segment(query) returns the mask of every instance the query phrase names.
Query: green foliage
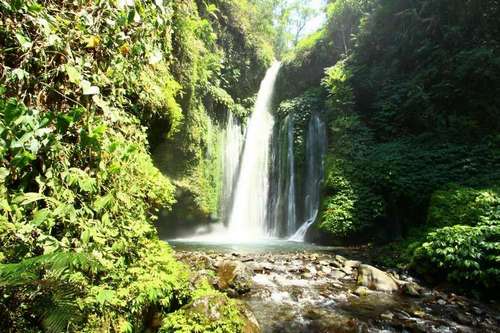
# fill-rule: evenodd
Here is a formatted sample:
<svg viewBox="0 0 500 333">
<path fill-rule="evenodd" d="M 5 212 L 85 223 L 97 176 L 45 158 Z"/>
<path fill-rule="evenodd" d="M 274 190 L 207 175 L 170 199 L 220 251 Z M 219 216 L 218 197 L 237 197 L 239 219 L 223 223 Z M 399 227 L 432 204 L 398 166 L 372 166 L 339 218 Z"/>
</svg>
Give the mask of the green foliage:
<svg viewBox="0 0 500 333">
<path fill-rule="evenodd" d="M 471 226 L 486 225 L 500 225 L 500 189 L 496 188 L 486 189 L 476 189 L 464 187 L 454 186 L 448 189 L 437 191 L 432 195 L 431 201 L 428 213 L 428 224 L 436 226 L 451 226 L 457 224 Z"/>
<path fill-rule="evenodd" d="M 500 261 L 500 192 L 498 188 L 477 189 L 455 186 L 446 190 L 438 191 L 433 195 L 429 211 L 428 222 L 434 229 L 423 237 L 412 258 L 412 265 L 423 274 L 444 274 L 448 281 L 486 288 L 497 288 L 500 275 L 499 265 Z"/>
<path fill-rule="evenodd" d="M 417 249 L 412 263 L 420 273 L 426 274 L 445 275 L 449 281 L 477 287 L 490 288 L 494 290 L 498 287 L 500 272 L 499 266 L 500 260 L 500 226 L 496 225 L 474 227 L 461 225 L 457 225 L 442 228 L 428 234 L 424 243 Z"/>
<path fill-rule="evenodd" d="M 0 25 L 1 47 L 0 130 L 0 311 L 0 331 L 38 332 L 42 330 L 92 332 L 129 332 L 150 329 L 145 313 L 168 314 L 189 302 L 193 297 L 187 269 L 174 260 L 172 250 L 158 239 L 153 225 L 159 208 L 172 209 L 176 187 L 155 166 L 149 152 L 149 144 L 158 142 L 157 134 L 185 153 L 176 156 L 179 160 L 186 158 L 191 164 L 181 172 L 196 179 L 196 204 L 206 211 L 214 211 L 217 204 L 219 168 L 218 153 L 219 119 L 223 119 L 227 108 L 241 109 L 244 102 L 224 89 L 222 67 L 223 53 L 211 22 L 200 16 L 202 11 L 193 0 L 162 2 L 123 2 L 47 1 L 42 4 L 31 1 L 0 2 L 2 13 Z M 260 67 L 268 64 L 261 54 L 255 55 L 257 44 L 238 60 L 244 62 L 253 54 Z M 209 86 L 219 93 L 216 101 L 210 99 Z M 254 93 L 250 88 L 245 98 Z"/>
<path fill-rule="evenodd" d="M 94 276 L 100 271 L 101 267 L 95 259 L 91 259 L 89 255 L 78 253 L 65 253 L 60 252 L 27 259 L 19 263 L 0 265 L 0 288 L 4 294 L 4 303 L 14 302 L 16 298 L 15 293 L 26 295 L 26 301 L 32 315 L 36 315 L 42 318 L 42 326 L 48 332 L 64 332 L 71 322 L 76 322 L 82 320 L 82 313 L 75 302 L 76 298 L 81 296 L 83 287 L 77 280 L 78 272 L 88 272 Z M 43 307 L 38 306 L 43 303 Z M 7 319 L 9 316 L 4 314 Z"/>
<path fill-rule="evenodd" d="M 322 32 L 305 41 L 287 60 L 278 81 L 280 100 L 302 95 L 304 91 L 322 86 L 328 94 L 318 104 L 325 108 L 324 116 L 329 122 L 329 155 L 326 163 L 323 204 L 318 227 L 334 239 L 360 240 L 364 234 L 372 240 L 391 240 L 405 238 L 400 243 L 390 245 L 407 265 L 414 258 L 422 272 L 475 286 L 493 288 L 498 277 L 498 219 L 498 201 L 499 165 L 498 134 L 499 77 L 492 74 L 499 71 L 499 27 L 495 20 L 500 13 L 500 7 L 496 1 L 375 1 L 344 0 L 330 2 L 327 7 L 328 21 Z"/>
<path fill-rule="evenodd" d="M 360 233 L 370 227 L 376 218 L 383 216 L 385 204 L 380 194 L 373 190 L 368 181 L 374 175 L 368 173 L 372 170 L 367 168 L 367 164 L 373 143 L 371 133 L 356 115 L 339 112 L 331 121 L 330 126 L 331 154 L 327 159 L 325 164 L 324 199 L 318 227 L 336 237 L 349 238 Z"/>
<path fill-rule="evenodd" d="M 361 31 L 357 36 L 357 43 L 351 62 L 354 75 L 352 82 L 358 98 L 358 112 L 370 116 L 372 125 L 381 139 L 388 140 L 403 134 L 429 132 L 469 141 L 481 139 L 485 134 L 498 132 L 497 112 L 499 79 L 491 75 L 499 66 L 497 25 L 493 19 L 499 15 L 500 7 L 493 1 L 478 2 L 458 1 L 432 2 L 387 1 L 380 4 L 363 23 Z"/>
<path fill-rule="evenodd" d="M 345 112 L 352 110 L 354 102 L 353 90 L 348 81 L 352 75 L 346 65 L 344 61 L 340 61 L 334 66 L 326 69 L 325 76 L 322 81 L 322 84 L 328 92 L 331 98 L 329 99 L 330 107 L 334 110 Z"/>
</svg>

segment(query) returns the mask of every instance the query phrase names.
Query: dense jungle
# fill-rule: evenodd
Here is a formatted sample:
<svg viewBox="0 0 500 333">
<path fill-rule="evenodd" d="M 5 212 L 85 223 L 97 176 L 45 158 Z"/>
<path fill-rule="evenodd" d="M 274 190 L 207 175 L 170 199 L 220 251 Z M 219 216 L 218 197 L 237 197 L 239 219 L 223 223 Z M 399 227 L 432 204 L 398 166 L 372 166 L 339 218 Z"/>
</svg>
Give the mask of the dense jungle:
<svg viewBox="0 0 500 333">
<path fill-rule="evenodd" d="M 496 0 L 67 0 L 0 0 L 0 332 L 222 332 L 499 332 L 500 315 L 500 1 Z"/>
</svg>

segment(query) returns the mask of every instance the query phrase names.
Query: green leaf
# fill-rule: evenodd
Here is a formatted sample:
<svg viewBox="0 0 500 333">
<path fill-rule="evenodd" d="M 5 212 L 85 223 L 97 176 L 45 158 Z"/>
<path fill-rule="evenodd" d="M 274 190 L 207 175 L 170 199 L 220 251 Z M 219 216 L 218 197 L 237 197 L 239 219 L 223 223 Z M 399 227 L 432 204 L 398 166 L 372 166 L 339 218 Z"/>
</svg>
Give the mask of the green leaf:
<svg viewBox="0 0 500 333">
<path fill-rule="evenodd" d="M 50 210 L 46 209 L 41 209 L 43 210 L 40 210 L 35 213 L 34 214 L 32 222 L 33 225 L 38 227 L 39 226 L 45 221 L 50 213 Z"/>
<path fill-rule="evenodd" d="M 5 179 L 9 176 L 10 172 L 7 168 L 1 167 L 0 168 L 0 181 L 5 181 Z"/>
<path fill-rule="evenodd" d="M 89 241 L 91 237 L 91 234 L 90 229 L 86 229 L 86 230 L 82 232 L 81 236 L 81 240 L 84 244 L 88 244 Z"/>
<path fill-rule="evenodd" d="M 21 81 L 25 79 L 29 78 L 29 73 L 23 69 L 19 68 L 17 68 L 12 71 L 13 77 L 17 78 L 18 81 Z"/>
<path fill-rule="evenodd" d="M 27 51 L 29 49 L 33 46 L 33 44 L 29 38 L 19 33 L 15 33 L 16 37 L 23 51 Z"/>
<path fill-rule="evenodd" d="M 28 192 L 15 198 L 15 202 L 17 202 L 21 204 L 22 205 L 27 205 L 34 202 L 38 201 L 43 200 L 46 198 L 43 194 L 35 192 Z"/>
<path fill-rule="evenodd" d="M 76 84 L 80 84 L 80 83 L 82 80 L 82 76 L 81 74 L 75 67 L 68 64 L 67 65 L 66 63 L 65 68 L 67 75 L 68 73 L 69 81 Z"/>
<path fill-rule="evenodd" d="M 98 212 L 105 208 L 111 201 L 112 199 L 112 195 L 110 194 L 106 194 L 108 195 L 98 197 L 95 201 L 94 204 L 94 209 Z"/>
<path fill-rule="evenodd" d="M 113 300 L 115 296 L 115 292 L 112 290 L 101 290 L 96 296 L 96 300 L 99 304 L 104 305 L 106 302 L 111 303 Z"/>
</svg>

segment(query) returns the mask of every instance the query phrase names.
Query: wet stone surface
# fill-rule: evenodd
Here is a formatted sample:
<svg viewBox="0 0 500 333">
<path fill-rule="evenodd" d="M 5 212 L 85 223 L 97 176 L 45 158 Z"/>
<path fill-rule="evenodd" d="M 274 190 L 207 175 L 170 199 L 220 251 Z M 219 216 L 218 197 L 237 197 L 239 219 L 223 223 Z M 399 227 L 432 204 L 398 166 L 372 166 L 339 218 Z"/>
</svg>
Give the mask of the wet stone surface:
<svg viewBox="0 0 500 333">
<path fill-rule="evenodd" d="M 426 332 L 500 332 L 500 314 L 498 305 L 482 303 L 467 298 L 437 290 L 433 290 L 423 287 L 414 279 L 405 275 L 382 271 L 372 266 L 337 255 L 329 253 L 292 252 L 288 253 L 246 253 L 178 251 L 176 256 L 202 274 L 208 274 L 214 286 L 245 302 L 253 312 L 258 321 L 263 332 Z M 221 274 L 221 267 L 238 267 L 227 274 Z"/>
</svg>

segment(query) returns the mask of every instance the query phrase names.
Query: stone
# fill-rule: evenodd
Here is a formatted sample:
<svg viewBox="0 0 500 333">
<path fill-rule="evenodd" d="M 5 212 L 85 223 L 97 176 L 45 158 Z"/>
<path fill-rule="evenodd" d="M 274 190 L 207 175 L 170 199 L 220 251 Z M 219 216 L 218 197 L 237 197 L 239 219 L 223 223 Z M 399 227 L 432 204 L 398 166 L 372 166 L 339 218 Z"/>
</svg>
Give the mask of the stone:
<svg viewBox="0 0 500 333">
<path fill-rule="evenodd" d="M 357 288 L 353 291 L 353 295 L 354 294 L 361 297 L 364 296 L 366 296 L 373 293 L 373 291 L 364 286 L 361 286 Z"/>
<path fill-rule="evenodd" d="M 244 323 L 242 330 L 242 333 L 260 333 L 261 329 L 259 324 L 254 314 L 253 313 L 246 304 L 242 302 L 238 302 L 238 308 L 239 310 Z"/>
<path fill-rule="evenodd" d="M 390 292 L 398 291 L 399 287 L 397 281 L 391 276 L 385 272 L 378 269 L 374 267 L 369 265 L 361 264 L 358 268 L 358 274 L 357 281 L 358 285 L 364 286 L 370 289 L 379 291 Z"/>
<path fill-rule="evenodd" d="M 423 292 L 423 288 L 421 286 L 414 282 L 406 282 L 402 284 L 401 285 L 401 289 L 402 293 L 407 295 L 410 296 L 417 297 L 421 296 Z"/>
<path fill-rule="evenodd" d="M 202 324 L 207 325 L 213 322 L 223 322 L 235 319 L 226 318 L 227 308 L 236 306 L 239 316 L 243 323 L 242 333 L 260 333 L 261 331 L 259 324 L 254 315 L 244 303 L 240 302 L 232 303 L 227 297 L 219 294 L 209 295 L 200 297 L 189 304 L 181 308 L 181 311 L 188 317 L 195 317 L 202 321 Z"/>
<path fill-rule="evenodd" d="M 344 272 L 340 270 L 334 269 L 336 270 L 332 270 L 329 274 L 330 277 L 334 279 L 341 279 L 345 278 L 347 274 Z"/>
<path fill-rule="evenodd" d="M 383 313 L 380 316 L 381 318 L 385 320 L 389 320 L 389 321 L 393 319 L 394 318 L 394 314 L 388 311 Z"/>
<path fill-rule="evenodd" d="M 361 263 L 360 261 L 350 260 L 345 260 L 341 269 L 347 274 L 353 274 L 354 269 L 358 267 Z"/>
<path fill-rule="evenodd" d="M 227 291 L 231 294 L 236 293 L 237 295 L 241 295 L 246 293 L 250 290 L 253 285 L 252 277 L 253 273 L 246 265 L 238 261 L 224 260 L 226 261 L 222 261 L 218 267 L 217 274 L 217 281 L 216 285 L 219 290 Z"/>
<path fill-rule="evenodd" d="M 330 263 L 330 265 L 336 267 L 340 268 L 343 267 L 346 260 L 345 258 L 339 255 L 336 255 L 333 262 Z"/>
<path fill-rule="evenodd" d="M 328 274 L 330 274 L 332 272 L 332 268 L 328 266 L 321 266 L 321 272 Z"/>
<path fill-rule="evenodd" d="M 472 325 L 473 321 L 471 317 L 466 314 L 459 312 L 457 312 L 453 314 L 454 319 L 459 323 L 465 325 Z"/>
</svg>

